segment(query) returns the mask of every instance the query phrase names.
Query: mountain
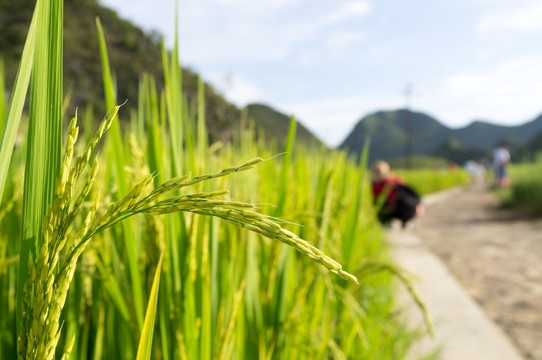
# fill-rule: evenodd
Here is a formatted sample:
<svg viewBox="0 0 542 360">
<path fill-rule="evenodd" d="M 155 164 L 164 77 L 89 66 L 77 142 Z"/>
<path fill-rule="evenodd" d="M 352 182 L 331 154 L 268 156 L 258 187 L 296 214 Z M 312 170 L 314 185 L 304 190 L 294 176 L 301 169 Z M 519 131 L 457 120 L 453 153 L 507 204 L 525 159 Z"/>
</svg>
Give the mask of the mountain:
<svg viewBox="0 0 542 360">
<path fill-rule="evenodd" d="M 465 146 L 460 143 L 458 139 L 451 137 L 432 151 L 432 155 L 436 157 L 457 163 L 462 164 L 469 160 L 476 159 L 482 159 L 484 158 L 489 159 L 492 155 L 492 148 L 477 146 Z"/>
<path fill-rule="evenodd" d="M 352 131 L 338 148 L 346 150 L 351 154 L 360 155 L 366 139 L 370 136 L 370 143 L 369 160 L 382 159 L 389 159 L 403 157 L 405 153 L 406 145 L 405 126 L 409 120 L 408 115 L 412 124 L 412 132 L 413 136 L 412 149 L 412 154 L 417 155 L 425 155 L 430 154 L 435 147 L 446 140 L 449 129 L 433 118 L 425 114 L 403 110 L 395 111 L 380 111 L 366 116 L 358 122 Z"/>
<path fill-rule="evenodd" d="M 534 160 L 537 156 L 539 157 L 542 152 L 542 132 L 539 132 L 530 139 L 528 143 L 524 145 L 518 153 L 518 158 L 525 160 Z"/>
<path fill-rule="evenodd" d="M 93 106 L 95 114 L 106 114 L 105 109 L 97 29 L 95 19 L 100 18 L 108 46 L 110 65 L 116 82 L 119 101 L 129 100 L 125 107 L 125 114 L 137 106 L 139 79 L 144 72 L 155 78 L 157 89 L 161 89 L 164 84 L 162 65 L 162 43 L 161 35 L 156 33 L 146 33 L 128 21 L 122 19 L 113 11 L 100 5 L 97 0 L 64 0 L 64 91 L 72 95 L 67 113 L 73 113 L 77 107 Z M 0 59 L 4 60 L 6 83 L 8 90 L 13 83 L 36 0 L 0 0 Z M 229 102 L 210 85 L 205 83 L 206 120 L 210 141 L 230 141 L 240 127 L 239 123 L 242 116 L 241 110 Z M 257 125 L 264 130 L 268 137 L 276 137 L 278 143 L 285 143 L 288 131 L 289 117 L 262 105 L 253 105 L 247 110 Z M 182 79 L 184 92 L 189 105 L 197 99 L 198 74 L 187 68 L 183 68 Z M 301 141 L 320 143 L 305 127 L 298 123 L 297 139 Z"/>
<path fill-rule="evenodd" d="M 289 129 L 290 121 L 291 117 L 274 109 L 269 106 L 262 104 L 249 104 L 246 108 L 248 118 L 253 119 L 256 125 L 263 130 L 267 141 L 276 140 L 279 148 L 284 148 L 286 144 L 287 136 Z M 296 143 L 302 143 L 311 147 L 325 147 L 325 145 L 302 124 L 298 120 L 296 131 Z"/>
<path fill-rule="evenodd" d="M 117 98 L 121 102 L 127 99 L 126 113 L 137 106 L 139 80 L 143 73 L 149 74 L 155 79 L 157 88 L 162 89 L 164 82 L 162 67 L 162 56 L 161 35 L 156 33 L 146 33 L 128 21 L 122 19 L 113 11 L 100 5 L 97 0 L 64 0 L 64 92 L 72 96 L 67 113 L 73 113 L 77 107 L 93 106 L 95 114 L 105 114 L 107 110 L 105 107 L 102 80 L 102 73 L 96 23 L 96 17 L 100 18 L 107 43 L 110 66 L 117 85 Z M 0 0 L 0 58 L 4 59 L 6 83 L 8 90 L 13 83 L 36 0 Z M 231 129 L 239 129 L 234 124 L 239 122 L 241 114 L 240 109 L 229 103 L 207 83 L 205 87 L 206 109 L 206 120 L 211 141 L 220 140 L 230 140 L 232 135 Z M 198 74 L 187 68 L 183 68 L 183 88 L 189 104 L 197 97 Z"/>
<path fill-rule="evenodd" d="M 393 111 L 381 111 L 364 117 L 358 122 L 339 148 L 347 151 L 351 154 L 359 156 L 366 138 L 370 137 L 371 144 L 369 160 L 383 159 L 387 160 L 404 157 L 406 152 L 406 126 L 410 118 L 412 126 L 412 155 L 431 155 L 443 157 L 461 163 L 468 159 L 490 154 L 492 149 L 504 140 L 510 144 L 512 154 L 519 154 L 523 146 L 536 134 L 542 132 L 542 115 L 524 124 L 516 126 L 507 126 L 497 125 L 482 121 L 476 121 L 465 127 L 454 129 L 447 127 L 434 118 L 421 112 L 415 112 L 402 109 Z"/>
<path fill-rule="evenodd" d="M 463 145 L 470 146 L 492 147 L 499 141 L 504 139 L 512 143 L 526 143 L 535 134 L 542 131 L 542 114 L 533 120 L 521 125 L 515 126 L 509 126 L 497 125 L 481 121 L 475 121 L 463 128 L 457 129 L 454 132 L 454 136 L 459 139 Z"/>
</svg>

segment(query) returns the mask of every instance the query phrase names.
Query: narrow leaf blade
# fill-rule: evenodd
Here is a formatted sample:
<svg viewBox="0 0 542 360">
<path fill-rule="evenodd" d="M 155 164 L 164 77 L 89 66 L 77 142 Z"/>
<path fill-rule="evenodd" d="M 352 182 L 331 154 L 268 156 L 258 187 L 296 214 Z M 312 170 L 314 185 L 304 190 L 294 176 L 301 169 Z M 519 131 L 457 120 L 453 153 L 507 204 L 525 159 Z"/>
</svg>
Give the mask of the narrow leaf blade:
<svg viewBox="0 0 542 360">
<path fill-rule="evenodd" d="M 146 360 L 151 359 L 152 342 L 154 331 L 154 326 L 156 317 L 156 313 L 158 301 L 158 294 L 161 272 L 161 268 L 163 257 L 163 253 L 162 251 L 157 267 L 154 278 L 148 303 L 140 340 L 136 360 Z"/>
</svg>

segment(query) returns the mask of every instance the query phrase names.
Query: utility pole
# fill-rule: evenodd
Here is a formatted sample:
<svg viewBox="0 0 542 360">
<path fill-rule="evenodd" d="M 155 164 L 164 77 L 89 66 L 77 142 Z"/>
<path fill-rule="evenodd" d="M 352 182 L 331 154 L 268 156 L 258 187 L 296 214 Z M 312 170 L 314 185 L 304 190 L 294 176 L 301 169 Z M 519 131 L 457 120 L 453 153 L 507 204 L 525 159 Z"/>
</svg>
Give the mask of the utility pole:
<svg viewBox="0 0 542 360">
<path fill-rule="evenodd" d="M 411 171 L 412 167 L 412 157 L 413 149 L 412 145 L 413 141 L 413 125 L 412 114 L 410 110 L 411 101 L 413 92 L 412 89 L 412 84 L 408 83 L 402 93 L 405 97 L 405 118 L 404 122 L 405 132 L 405 168 Z"/>
</svg>

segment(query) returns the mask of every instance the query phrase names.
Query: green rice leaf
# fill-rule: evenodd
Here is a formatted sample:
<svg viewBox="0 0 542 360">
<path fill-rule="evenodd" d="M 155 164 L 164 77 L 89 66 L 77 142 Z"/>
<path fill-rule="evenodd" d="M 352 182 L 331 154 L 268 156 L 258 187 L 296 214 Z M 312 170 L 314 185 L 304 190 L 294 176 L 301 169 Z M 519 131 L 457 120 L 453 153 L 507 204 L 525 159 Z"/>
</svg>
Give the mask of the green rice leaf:
<svg viewBox="0 0 542 360">
<path fill-rule="evenodd" d="M 10 101 L 8 107 L 0 144 L 0 202 L 2 201 L 2 197 L 7 177 L 9 166 L 18 128 L 20 121 L 30 80 L 34 53 L 36 30 L 35 12 L 32 20 L 24 47 L 20 63 L 16 77 Z"/>
<path fill-rule="evenodd" d="M 146 360 L 151 359 L 152 342 L 154 331 L 154 326 L 156 317 L 156 313 L 158 301 L 158 292 L 160 280 L 162 260 L 163 260 L 163 251 L 158 263 L 153 282 L 150 295 L 143 326 L 137 354 L 137 360 Z"/>
<path fill-rule="evenodd" d="M 22 233 L 20 252 L 18 290 L 18 305 L 22 303 L 22 291 L 28 275 L 28 263 L 29 253 L 33 252 L 35 260 L 43 237 L 42 231 L 42 222 L 47 210 L 52 204 L 55 192 L 56 179 L 60 171 L 61 155 L 62 100 L 62 37 L 63 2 L 59 0 L 37 2 L 36 33 L 29 115 L 29 123 L 28 144 L 24 183 Z M 21 314 L 17 313 L 17 322 L 20 326 Z"/>
<path fill-rule="evenodd" d="M 295 141 L 296 133 L 297 123 L 294 117 L 292 116 L 290 123 L 285 152 L 281 174 L 280 182 L 278 190 L 278 200 L 276 210 L 275 212 L 276 216 L 280 216 L 284 207 L 287 195 L 289 181 L 290 181 L 288 174 L 291 161 L 293 154 L 293 149 Z"/>
<path fill-rule="evenodd" d="M 102 65 L 102 71 L 104 83 L 104 88 L 106 104 L 107 109 L 113 108 L 116 104 L 116 97 L 112 80 L 110 67 L 106 44 L 105 37 L 101 23 L 100 19 L 98 17 L 95 19 L 98 31 L 99 39 L 100 52 Z"/>
<path fill-rule="evenodd" d="M 4 125 L 6 113 L 5 98 L 4 93 L 5 95 L 5 88 L 4 73 L 5 75 L 4 67 L 4 63 L 3 59 L 0 59 L 0 129 L 4 129 Z M 0 200 L 1 202 L 1 197 Z"/>
<path fill-rule="evenodd" d="M 343 249 L 343 260 L 346 267 L 353 266 L 350 262 L 353 250 L 356 245 L 355 241 L 357 228 L 360 220 L 358 215 L 361 211 L 363 204 L 363 187 L 367 165 L 367 161 L 369 153 L 370 142 L 370 138 L 367 136 L 362 152 L 356 177 L 355 185 L 352 191 L 353 204 L 348 223 L 347 232 L 348 236 L 344 242 Z"/>
<path fill-rule="evenodd" d="M 208 132 L 207 131 L 205 119 L 205 85 L 200 76 L 198 79 L 198 116 L 197 123 L 198 121 L 197 138 L 197 145 L 199 158 L 202 159 L 206 156 L 206 152 L 208 148 L 207 137 Z"/>
<path fill-rule="evenodd" d="M 138 266 L 138 250 L 136 246 L 136 240 L 135 231 L 130 222 L 123 223 L 124 237 L 124 242 L 128 256 L 128 265 L 130 273 L 133 299 L 138 323 L 141 327 L 143 323 L 143 292 L 141 279 Z M 128 186 L 124 171 L 126 164 L 127 166 L 123 142 L 120 129 L 119 119 L 118 115 L 113 121 L 110 130 L 109 144 L 113 158 L 114 167 L 116 174 L 117 184 L 120 193 L 124 194 L 128 192 Z M 96 24 L 98 29 L 105 95 L 108 108 L 113 108 L 116 104 L 116 92 L 110 69 L 105 37 L 101 23 L 99 18 L 96 18 Z"/>
<path fill-rule="evenodd" d="M 166 93 L 167 117 L 169 129 L 169 136 L 171 139 L 171 156 L 173 175 L 176 176 L 183 174 L 183 141 L 185 132 L 183 124 L 184 106 L 184 97 L 182 93 L 182 69 L 179 63 L 178 30 L 178 17 L 176 11 L 175 20 L 175 28 L 174 47 L 171 55 L 170 62 L 168 62 L 168 55 L 163 44 L 163 50 L 164 76 L 166 87 Z"/>
</svg>

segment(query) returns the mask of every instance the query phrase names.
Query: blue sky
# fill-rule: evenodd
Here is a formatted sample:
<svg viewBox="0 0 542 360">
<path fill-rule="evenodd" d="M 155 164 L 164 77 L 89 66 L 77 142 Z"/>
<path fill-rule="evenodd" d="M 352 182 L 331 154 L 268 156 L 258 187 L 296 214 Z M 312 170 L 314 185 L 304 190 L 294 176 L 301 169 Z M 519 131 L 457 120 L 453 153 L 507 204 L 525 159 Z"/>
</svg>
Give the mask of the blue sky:
<svg viewBox="0 0 542 360">
<path fill-rule="evenodd" d="M 413 110 L 425 112 L 451 127 L 464 126 L 474 120 L 485 120 L 500 124 L 513 125 L 532 120 L 542 112 L 542 2 L 537 0 L 356 0 L 350 1 L 300 0 L 179 0 L 179 33 L 182 64 L 195 70 L 229 100 L 239 106 L 260 101 L 288 114 L 292 114 L 330 146 L 338 145 L 362 117 L 374 111 L 402 108 L 406 105 L 405 88 L 411 83 L 412 93 L 409 103 Z M 175 0 L 99 0 L 105 5 L 147 30 L 156 30 L 164 34 L 168 47 L 173 43 Z"/>
</svg>

